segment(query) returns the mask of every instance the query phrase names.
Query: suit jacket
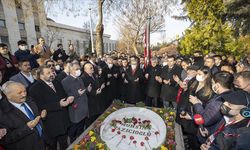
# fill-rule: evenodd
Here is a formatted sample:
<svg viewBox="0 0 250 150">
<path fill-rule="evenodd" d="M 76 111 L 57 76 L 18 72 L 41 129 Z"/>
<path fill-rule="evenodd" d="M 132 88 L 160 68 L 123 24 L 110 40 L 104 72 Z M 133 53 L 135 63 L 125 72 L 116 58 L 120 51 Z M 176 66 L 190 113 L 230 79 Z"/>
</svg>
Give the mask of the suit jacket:
<svg viewBox="0 0 250 150">
<path fill-rule="evenodd" d="M 47 116 L 45 120 L 44 121 L 45 131 L 49 137 L 46 138 L 55 137 L 66 133 L 70 123 L 67 108 L 64 108 L 60 106 L 60 101 L 62 98 L 66 98 L 66 95 L 61 85 L 61 84 L 56 81 L 53 81 L 54 86 L 56 90 L 56 92 L 43 81 L 42 80 L 38 80 L 37 82 L 32 85 L 29 89 L 30 96 L 33 98 L 37 105 L 40 111 L 41 110 L 46 109 L 47 111 Z"/>
<path fill-rule="evenodd" d="M 86 73 L 83 73 L 83 75 L 81 77 L 83 81 L 85 86 L 88 87 L 90 83 L 92 87 L 92 90 L 89 92 L 87 92 L 88 100 L 89 116 L 93 116 L 97 115 L 102 114 L 105 106 L 105 101 L 102 97 L 102 94 L 96 94 L 96 90 L 101 86 L 97 77 L 93 74 L 94 79 Z"/>
<path fill-rule="evenodd" d="M 165 101 L 174 101 L 176 100 L 176 96 L 177 96 L 179 86 L 178 85 L 174 80 L 173 77 L 173 75 L 177 75 L 180 79 L 181 77 L 181 71 L 182 71 L 180 67 L 176 65 L 171 69 L 167 67 L 169 66 L 167 66 L 162 69 L 161 78 L 164 80 L 170 80 L 170 85 L 163 82 L 162 85 L 161 89 L 160 98 Z"/>
<path fill-rule="evenodd" d="M 7 129 L 7 133 L 2 140 L 3 145 L 6 150 L 41 150 L 45 149 L 44 145 L 43 138 L 39 136 L 39 134 L 36 128 L 31 129 L 26 125 L 30 120 L 24 113 L 10 103 L 7 99 L 3 99 L 0 106 L 3 113 L 3 114 L 0 119 L 1 125 L 3 127 Z M 35 117 L 39 115 L 37 106 L 34 102 L 28 99 L 26 102 L 31 109 Z"/>
<path fill-rule="evenodd" d="M 126 77 L 125 77 L 128 82 L 127 91 L 128 89 L 128 96 L 127 94 L 128 99 L 126 101 L 130 103 L 134 104 L 140 101 L 143 101 L 144 95 L 143 86 L 142 88 L 145 79 L 143 74 L 143 70 L 139 68 L 137 68 L 133 75 L 132 70 L 132 68 L 130 67 L 126 72 Z M 137 79 L 137 78 L 139 78 L 139 81 L 137 82 L 133 81 Z"/>
<path fill-rule="evenodd" d="M 103 70 L 104 79 L 106 83 L 109 82 L 110 82 L 110 86 L 109 84 L 106 88 L 106 94 L 105 92 L 106 99 L 109 104 L 110 105 L 114 99 L 118 98 L 118 93 L 119 87 L 118 89 L 119 83 L 119 79 L 118 81 L 119 73 L 119 68 L 117 66 L 113 65 L 113 67 L 111 69 L 107 67 L 104 67 Z M 108 79 L 108 74 L 111 74 L 112 76 L 109 78 Z M 117 74 L 117 78 L 113 75 L 115 74 Z"/>
<path fill-rule="evenodd" d="M 160 76 L 161 72 L 161 70 L 160 66 L 154 66 L 156 67 L 148 66 L 146 70 L 147 71 L 145 72 L 149 74 L 149 78 L 148 79 L 146 92 L 147 96 L 155 98 L 158 98 L 160 93 L 161 84 L 157 81 L 155 79 L 156 76 Z"/>
<path fill-rule="evenodd" d="M 68 76 L 64 71 L 62 71 L 57 75 L 56 76 L 55 80 L 60 83 L 61 83 L 62 80 Z"/>
<path fill-rule="evenodd" d="M 83 82 L 81 78 L 75 78 L 70 75 L 63 79 L 62 81 L 62 85 L 64 89 L 68 96 L 74 96 L 75 98 L 73 103 L 68 107 L 69 115 L 71 122 L 76 123 L 80 122 L 82 120 L 86 117 L 88 116 L 88 98 L 86 94 L 87 91 L 85 91 L 85 93 L 81 95 L 79 95 L 78 90 L 81 89 L 83 90 L 86 89 Z"/>
<path fill-rule="evenodd" d="M 53 60 L 58 61 L 60 58 L 62 61 L 66 61 L 68 57 L 68 56 L 65 51 L 66 50 L 61 49 L 57 49 L 53 54 Z"/>
<path fill-rule="evenodd" d="M 11 77 L 10 80 L 13 81 L 21 83 L 27 88 L 32 84 L 28 79 L 27 80 L 25 76 L 20 73 L 22 72 L 19 72 L 19 73 Z"/>
</svg>

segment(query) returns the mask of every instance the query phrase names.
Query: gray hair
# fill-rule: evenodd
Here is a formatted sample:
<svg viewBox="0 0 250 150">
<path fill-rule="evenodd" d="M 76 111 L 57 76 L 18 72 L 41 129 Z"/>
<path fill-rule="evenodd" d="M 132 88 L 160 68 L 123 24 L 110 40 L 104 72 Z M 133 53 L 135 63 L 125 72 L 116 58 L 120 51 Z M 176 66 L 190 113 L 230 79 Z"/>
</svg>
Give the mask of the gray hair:
<svg viewBox="0 0 250 150">
<path fill-rule="evenodd" d="M 4 83 L 2 87 L 2 90 L 5 95 L 9 94 L 11 92 L 11 88 L 9 88 L 13 85 L 19 85 L 24 86 L 24 85 L 18 82 L 10 81 L 8 81 Z"/>
</svg>

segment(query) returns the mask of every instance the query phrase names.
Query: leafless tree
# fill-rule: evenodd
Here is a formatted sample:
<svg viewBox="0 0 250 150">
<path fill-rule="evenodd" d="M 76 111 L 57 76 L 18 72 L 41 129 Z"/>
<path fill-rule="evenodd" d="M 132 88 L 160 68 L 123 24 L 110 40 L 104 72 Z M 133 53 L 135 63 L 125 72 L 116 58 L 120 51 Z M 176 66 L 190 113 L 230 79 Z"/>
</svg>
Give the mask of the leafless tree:
<svg viewBox="0 0 250 150">
<path fill-rule="evenodd" d="M 136 54 L 138 54 L 137 43 L 142 43 L 147 21 L 150 17 L 151 23 L 151 33 L 152 33 L 159 30 L 163 28 L 165 23 L 165 19 L 164 18 L 166 14 L 170 13 L 171 9 L 171 6 L 176 3 L 176 0 L 130 0 L 126 1 L 123 1 L 119 8 L 119 12 L 115 20 L 118 26 L 120 26 L 120 32 L 123 40 L 124 39 L 130 39 L 127 41 L 130 41 L 133 49 Z"/>
</svg>

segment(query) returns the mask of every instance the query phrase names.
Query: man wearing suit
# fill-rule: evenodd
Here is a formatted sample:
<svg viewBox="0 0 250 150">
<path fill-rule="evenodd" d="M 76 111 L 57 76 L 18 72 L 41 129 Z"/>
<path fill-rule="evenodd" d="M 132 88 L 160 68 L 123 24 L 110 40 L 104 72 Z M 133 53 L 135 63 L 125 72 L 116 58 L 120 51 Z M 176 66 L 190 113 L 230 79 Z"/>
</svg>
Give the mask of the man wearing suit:
<svg viewBox="0 0 250 150">
<path fill-rule="evenodd" d="M 19 67 L 20 71 L 19 73 L 15 75 L 10 78 L 10 81 L 13 81 L 21 83 L 27 88 L 29 88 L 31 84 L 35 82 L 35 81 L 31 73 L 31 69 L 30 62 L 27 60 L 21 60 L 23 61 L 19 61 Z"/>
<path fill-rule="evenodd" d="M 37 44 L 34 48 L 34 52 L 40 56 L 40 58 L 47 59 L 49 59 L 52 55 L 50 48 L 45 44 L 45 41 L 43 37 L 40 37 L 38 41 L 38 46 Z"/>
<path fill-rule="evenodd" d="M 3 114 L 0 119 L 1 126 L 7 129 L 7 134 L 3 138 L 1 142 L 6 150 L 41 150 L 45 149 L 43 140 L 44 134 L 42 126 L 40 119 L 46 117 L 46 110 L 42 111 L 41 116 L 35 103 L 26 97 L 26 91 L 25 87 L 21 84 L 16 82 L 9 81 L 5 83 L 3 91 L 7 98 L 1 101 L 0 108 Z"/>
<path fill-rule="evenodd" d="M 44 122 L 46 136 L 46 140 L 47 144 L 49 150 L 55 150 L 57 147 L 57 142 L 59 142 L 60 148 L 62 150 L 66 149 L 68 145 L 67 144 L 67 130 L 69 126 L 70 122 L 69 121 L 68 112 L 66 107 L 73 102 L 74 97 L 68 97 L 66 100 L 66 95 L 60 83 L 56 82 L 57 81 L 51 82 L 54 80 L 54 76 L 51 69 L 46 66 L 42 66 L 39 68 L 40 72 L 40 79 L 29 88 L 29 92 L 31 97 L 33 98 L 37 105 L 40 110 L 45 109 L 47 110 L 48 114 L 46 119 Z"/>
<path fill-rule="evenodd" d="M 144 79 L 143 71 L 140 67 L 137 60 L 132 60 L 131 63 L 131 67 L 127 70 L 126 75 L 124 82 L 129 85 L 127 86 L 128 92 L 128 96 L 127 102 L 133 104 L 135 104 L 140 101 L 143 101 L 144 93 L 142 86 L 143 83 L 145 78 Z"/>
<path fill-rule="evenodd" d="M 159 78 L 161 73 L 161 68 L 158 64 L 158 59 L 156 58 L 152 58 L 151 61 L 151 65 L 146 68 L 146 72 L 145 77 L 147 81 L 146 96 L 146 105 L 148 106 L 159 107 L 159 97 L 161 85 Z"/>
<path fill-rule="evenodd" d="M 160 97 L 163 102 L 164 107 L 170 107 L 168 106 L 172 105 L 172 107 L 177 108 L 177 105 L 175 101 L 178 93 L 178 85 L 174 79 L 173 78 L 174 75 L 177 75 L 180 79 L 181 77 L 181 73 L 182 71 L 180 67 L 176 65 L 176 61 L 175 56 L 169 56 L 167 59 L 168 65 L 164 67 L 163 67 L 161 75 L 161 77 L 160 81 L 162 81 L 162 85 L 160 95 Z"/>
<path fill-rule="evenodd" d="M 118 80 L 119 72 L 119 68 L 113 64 L 113 59 L 110 57 L 108 57 L 107 60 L 107 66 L 103 68 L 103 72 L 105 79 L 104 79 L 107 84 L 105 91 L 106 93 L 106 97 L 107 107 L 109 107 L 112 103 L 114 99 L 118 98 L 119 92 L 119 84 Z"/>
<path fill-rule="evenodd" d="M 57 80 L 60 84 L 61 82 L 61 81 L 69 75 L 69 65 L 70 63 L 69 62 L 65 62 L 63 65 L 64 68 L 63 71 L 62 71 L 56 76 L 55 80 Z"/>
<path fill-rule="evenodd" d="M 103 90 L 104 86 L 104 84 L 101 85 L 94 73 L 94 68 L 92 64 L 90 63 L 86 63 L 84 66 L 84 72 L 82 76 L 81 77 L 83 81 L 85 86 L 90 86 L 93 88 L 89 91 L 91 92 L 87 92 L 88 99 L 89 117 L 86 122 L 86 125 L 87 127 L 92 124 L 91 123 L 95 121 L 98 116 L 102 113 L 105 107 L 104 103 L 106 102 L 103 99 L 101 94 Z"/>
<path fill-rule="evenodd" d="M 70 128 L 69 131 L 70 140 L 73 142 L 84 130 L 84 122 L 86 117 L 88 117 L 88 98 L 86 94 L 87 90 L 81 78 L 80 79 L 81 72 L 80 65 L 77 63 L 74 63 L 70 64 L 70 74 L 66 78 L 62 80 L 62 85 L 65 91 L 68 96 L 73 96 L 75 97 L 74 101 L 68 108 L 70 120 L 72 123 Z M 91 86 L 89 86 L 89 91 L 91 90 Z"/>
</svg>

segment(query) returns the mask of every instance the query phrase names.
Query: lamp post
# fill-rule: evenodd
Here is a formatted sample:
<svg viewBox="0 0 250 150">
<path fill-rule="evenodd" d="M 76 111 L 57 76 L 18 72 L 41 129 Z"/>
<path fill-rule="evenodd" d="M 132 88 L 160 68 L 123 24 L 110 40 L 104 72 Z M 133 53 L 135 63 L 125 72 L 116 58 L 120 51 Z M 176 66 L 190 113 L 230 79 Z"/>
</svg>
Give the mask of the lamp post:
<svg viewBox="0 0 250 150">
<path fill-rule="evenodd" d="M 93 36 L 92 25 L 92 21 L 91 12 L 91 8 L 89 8 L 89 13 L 90 25 L 90 29 L 91 43 L 91 51 L 93 55 L 95 53 L 94 48 Z"/>
<path fill-rule="evenodd" d="M 148 39 L 146 39 L 147 45 L 146 43 L 147 57 L 147 65 L 149 65 L 150 59 L 150 24 L 151 18 L 148 14 L 147 21 L 147 30 L 146 34 L 147 32 L 146 36 L 147 34 L 146 38 Z"/>
</svg>

